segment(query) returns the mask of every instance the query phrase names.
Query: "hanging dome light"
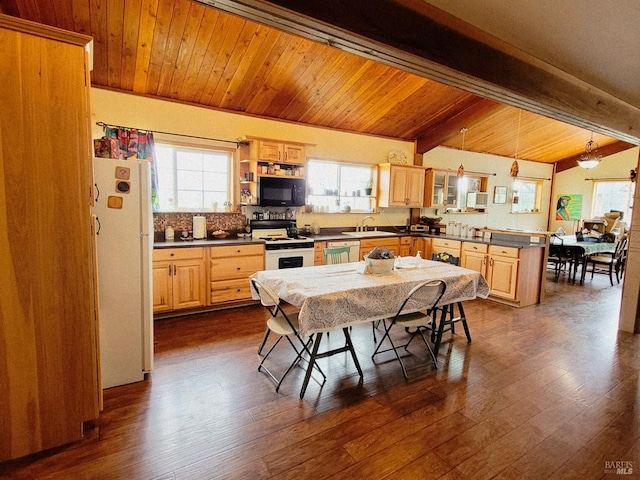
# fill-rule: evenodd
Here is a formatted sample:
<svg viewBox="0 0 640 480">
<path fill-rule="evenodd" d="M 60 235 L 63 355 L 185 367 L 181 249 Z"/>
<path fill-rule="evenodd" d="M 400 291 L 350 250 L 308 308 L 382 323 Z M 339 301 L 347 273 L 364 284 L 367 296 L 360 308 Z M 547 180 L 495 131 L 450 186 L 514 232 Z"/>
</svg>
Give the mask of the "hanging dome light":
<svg viewBox="0 0 640 480">
<path fill-rule="evenodd" d="M 598 144 L 593 141 L 593 132 L 591 132 L 591 137 L 590 141 L 586 144 L 585 148 L 585 152 L 580 158 L 577 162 L 580 167 L 587 169 L 593 168 L 598 165 L 601 160 L 602 156 L 598 152 Z"/>
</svg>

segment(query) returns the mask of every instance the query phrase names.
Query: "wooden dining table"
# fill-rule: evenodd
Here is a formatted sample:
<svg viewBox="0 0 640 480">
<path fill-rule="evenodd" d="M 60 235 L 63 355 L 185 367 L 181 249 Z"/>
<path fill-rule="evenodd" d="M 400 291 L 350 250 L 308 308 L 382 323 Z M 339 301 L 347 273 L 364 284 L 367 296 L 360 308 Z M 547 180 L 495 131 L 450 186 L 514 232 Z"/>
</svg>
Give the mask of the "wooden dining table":
<svg viewBox="0 0 640 480">
<path fill-rule="evenodd" d="M 575 235 L 563 235 L 557 237 L 562 240 L 562 245 L 551 245 L 550 247 L 558 247 L 562 248 L 567 252 L 571 254 L 572 264 L 569 274 L 569 279 L 574 285 L 576 281 L 578 266 L 582 266 L 579 284 L 583 286 L 586 272 L 586 259 L 591 255 L 599 253 L 614 253 L 616 248 L 616 243 L 601 242 L 593 241 L 578 241 Z"/>
<path fill-rule="evenodd" d="M 342 352 L 350 352 L 362 380 L 363 375 L 350 338 L 349 327 L 394 316 L 410 290 L 421 282 L 440 279 L 446 283 L 446 290 L 440 302 L 440 306 L 489 296 L 489 285 L 479 272 L 450 264 L 421 259 L 405 258 L 387 275 L 376 275 L 367 273 L 364 262 L 359 262 L 256 272 L 257 279 L 276 293 L 280 299 L 299 308 L 298 321 L 300 334 L 304 337 L 314 334 L 312 351 L 299 398 L 304 396 L 313 366 L 317 359 Z M 323 333 L 342 330 L 345 337 L 345 347 L 324 352 L 318 352 Z M 407 312 L 425 309 L 423 305 L 409 304 Z"/>
</svg>

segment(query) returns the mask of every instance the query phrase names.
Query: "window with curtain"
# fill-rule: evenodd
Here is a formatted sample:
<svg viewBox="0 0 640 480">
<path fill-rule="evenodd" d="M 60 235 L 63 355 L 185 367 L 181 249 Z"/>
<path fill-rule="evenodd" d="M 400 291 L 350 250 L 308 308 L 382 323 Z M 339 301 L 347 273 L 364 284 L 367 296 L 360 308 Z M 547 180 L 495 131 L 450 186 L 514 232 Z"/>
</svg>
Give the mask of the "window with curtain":
<svg viewBox="0 0 640 480">
<path fill-rule="evenodd" d="M 371 187 L 374 171 L 374 166 L 368 165 L 352 164 L 310 159 L 307 164 L 307 187 L 308 193 L 307 204 L 313 206 L 323 212 L 371 212 L 375 206 L 375 200 L 367 189 Z"/>
<path fill-rule="evenodd" d="M 540 211 L 542 191 L 542 180 L 515 180 L 513 186 L 512 213 L 521 213 L 538 212 Z"/>
<path fill-rule="evenodd" d="M 633 199 L 635 188 L 635 183 L 627 180 L 618 180 L 614 181 L 608 180 L 594 180 L 593 185 L 591 214 L 591 218 L 602 217 L 606 212 L 617 211 L 623 212 L 623 221 L 629 224 L 631 220 Z"/>
<path fill-rule="evenodd" d="M 233 153 L 223 149 L 212 149 L 196 148 L 156 143 L 155 150 L 156 154 L 155 161 L 157 166 L 159 211 L 164 212 L 192 211 L 201 212 L 210 212 L 217 208 L 223 211 L 225 202 L 230 201 L 231 197 L 230 177 Z"/>
</svg>

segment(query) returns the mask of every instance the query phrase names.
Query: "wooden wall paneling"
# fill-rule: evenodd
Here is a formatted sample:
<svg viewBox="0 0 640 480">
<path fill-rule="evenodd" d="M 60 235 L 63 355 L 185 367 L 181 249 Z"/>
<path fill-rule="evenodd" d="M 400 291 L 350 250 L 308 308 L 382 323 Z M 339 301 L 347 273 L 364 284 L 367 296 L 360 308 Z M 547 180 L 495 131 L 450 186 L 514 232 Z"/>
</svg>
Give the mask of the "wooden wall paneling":
<svg viewBox="0 0 640 480">
<path fill-rule="evenodd" d="M 141 0 L 142 4 L 139 21 L 140 29 L 138 37 L 138 48 L 136 53 L 135 72 L 133 82 L 133 91 L 137 93 L 145 93 L 147 84 L 154 38 L 158 7 L 158 0 Z M 135 22 L 135 18 L 130 18 L 130 22 Z"/>
<path fill-rule="evenodd" d="M 284 63 L 280 63 L 277 67 L 280 72 L 273 76 L 273 80 L 272 86 L 276 93 L 275 95 L 270 95 L 271 98 L 263 109 L 264 112 L 279 112 L 278 118 L 285 118 L 288 113 L 286 110 L 292 98 L 296 96 L 300 89 L 300 83 L 304 81 L 301 78 L 311 62 L 308 57 L 308 53 L 313 50 L 314 44 L 305 38 L 295 39 L 298 43 L 296 50 L 292 52 L 289 61 L 283 58 Z M 295 72 L 300 72 L 302 76 L 298 76 Z M 294 67 L 293 71 L 288 67 Z"/>
<path fill-rule="evenodd" d="M 71 0 L 52 0 L 53 8 L 49 7 L 49 10 L 53 10 L 55 17 L 55 23 L 51 24 L 61 28 L 67 30 L 73 31 L 74 27 L 74 22 L 72 12 Z"/>
<path fill-rule="evenodd" d="M 122 83 L 123 45 L 123 39 L 125 24 L 126 22 L 124 0 L 108 0 L 107 15 L 106 21 L 107 23 L 107 85 L 111 87 L 120 87 Z"/>
<path fill-rule="evenodd" d="M 68 0 L 71 9 L 71 13 L 73 20 L 73 26 L 70 30 L 86 35 L 91 36 L 91 17 L 89 1 L 83 2 Z"/>
<path fill-rule="evenodd" d="M 165 48 L 166 46 L 174 10 L 174 4 L 173 0 L 159 0 L 153 33 L 153 36 L 147 74 L 146 84 L 142 93 L 154 95 L 157 94 L 165 56 Z M 178 0 L 174 3 L 180 3 L 185 0 Z"/>
<path fill-rule="evenodd" d="M 233 98 L 234 91 L 231 87 L 232 84 L 236 85 L 241 83 L 244 75 L 250 67 L 253 59 L 258 49 L 264 41 L 264 33 L 266 28 L 255 24 L 251 22 L 245 22 L 242 29 L 238 35 L 237 40 L 232 52 L 225 65 L 217 85 L 211 96 L 210 104 L 219 107 L 224 103 L 230 102 Z"/>
<path fill-rule="evenodd" d="M 295 79 L 288 67 L 289 64 L 296 65 L 298 64 L 310 46 L 309 42 L 299 37 L 289 36 L 287 44 L 275 62 L 271 66 L 269 72 L 265 78 L 265 86 L 249 105 L 250 111 L 262 115 L 269 111 L 269 106 L 272 102 L 276 102 L 281 92 L 292 88 L 295 89 Z M 277 111 L 281 110 L 280 106 Z M 300 50 L 300 54 L 296 53 Z"/>
<path fill-rule="evenodd" d="M 275 47 L 282 37 L 281 33 L 272 29 L 268 29 L 263 32 L 261 28 L 259 35 L 265 35 L 260 47 L 253 57 L 251 64 L 241 82 L 237 86 L 234 82 L 234 92 L 232 96 L 224 99 L 228 108 L 235 111 L 245 111 L 248 104 L 252 101 L 254 96 L 263 86 L 263 80 L 266 69 L 265 64 L 267 58 L 271 55 L 271 50 Z M 233 81 L 240 80 L 240 77 L 236 77 Z"/>
<path fill-rule="evenodd" d="M 135 76 L 137 55 L 138 51 L 138 41 L 140 30 L 140 20 L 142 4 L 142 0 L 130 1 L 125 1 L 124 12 L 124 19 L 122 29 L 122 34 L 120 84 L 118 87 L 129 91 L 133 90 Z"/>
<path fill-rule="evenodd" d="M 185 84 L 191 69 L 194 68 L 192 61 L 197 64 L 202 61 L 201 50 L 197 47 L 198 43 L 202 43 L 206 46 L 211 36 L 211 30 L 208 30 L 205 24 L 205 13 L 207 9 L 202 5 L 192 1 L 190 11 L 185 26 L 181 44 L 175 62 L 175 68 L 166 95 L 171 98 L 179 98 L 181 90 Z M 198 55 L 195 59 L 193 55 Z M 201 32 L 204 36 L 204 41 Z"/>
<path fill-rule="evenodd" d="M 93 62 L 94 68 L 92 74 L 92 81 L 100 85 L 108 85 L 108 43 L 107 20 L 107 6 L 108 0 L 92 0 L 90 10 L 91 34 L 94 44 L 94 55 Z"/>
<path fill-rule="evenodd" d="M 203 15 L 193 45 L 193 51 L 190 52 L 188 64 L 185 69 L 184 74 L 174 75 L 170 91 L 170 97 L 184 100 L 191 99 L 190 95 L 194 88 L 198 75 L 206 54 L 208 46 L 213 34 L 219 14 L 218 10 L 203 7 Z"/>
<path fill-rule="evenodd" d="M 186 27 L 194 2 L 180 1 L 175 1 L 168 34 L 164 44 L 164 48 L 162 64 L 158 81 L 157 94 L 164 97 L 169 97 L 172 78 L 176 71 L 176 64 L 180 50 L 186 37 Z"/>
<path fill-rule="evenodd" d="M 333 90 L 335 86 L 340 84 L 345 79 L 350 77 L 352 71 L 358 69 L 362 65 L 366 63 L 366 59 L 356 56 L 348 55 L 330 65 L 323 76 L 323 80 L 318 86 L 317 94 L 305 112 L 299 117 L 298 121 L 305 123 L 311 123 L 310 119 L 315 115 L 319 108 L 325 105 L 328 100 L 333 94 Z"/>
<path fill-rule="evenodd" d="M 349 60 L 349 55 L 344 52 L 335 51 L 319 46 L 317 47 L 321 50 L 317 54 L 313 63 L 306 71 L 306 75 L 303 82 L 299 83 L 301 89 L 299 94 L 288 106 L 285 112 L 280 112 L 281 118 L 286 114 L 286 119 L 300 119 L 304 117 L 304 114 L 310 110 L 311 106 L 317 104 L 318 100 L 323 94 L 328 73 L 333 71 Z"/>
<path fill-rule="evenodd" d="M 208 51 L 211 61 L 206 63 L 207 70 L 204 71 L 205 75 L 201 84 L 200 93 L 197 102 L 208 106 L 226 63 L 227 59 L 233 50 L 237 39 L 237 32 L 242 28 L 246 21 L 238 17 L 226 15 L 221 15 L 216 27 L 212 43 Z"/>
</svg>

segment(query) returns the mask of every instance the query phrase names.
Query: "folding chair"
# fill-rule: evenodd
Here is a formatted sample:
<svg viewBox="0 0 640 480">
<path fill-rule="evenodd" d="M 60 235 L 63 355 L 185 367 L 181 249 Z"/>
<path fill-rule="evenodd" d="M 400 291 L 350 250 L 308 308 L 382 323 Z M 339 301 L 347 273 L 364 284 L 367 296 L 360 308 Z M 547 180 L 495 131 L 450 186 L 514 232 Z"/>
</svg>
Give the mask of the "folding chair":
<svg viewBox="0 0 640 480">
<path fill-rule="evenodd" d="M 280 298 L 270 289 L 259 281 L 254 274 L 249 278 L 252 286 L 259 297 L 262 305 L 268 310 L 271 316 L 267 321 L 267 326 L 263 340 L 258 350 L 260 356 L 271 332 L 279 336 L 263 358 L 258 367 L 258 371 L 262 370 L 271 377 L 276 384 L 276 391 L 277 393 L 284 379 L 293 368 L 302 360 L 308 363 L 307 359 L 303 357 L 303 353 L 310 355 L 308 347 L 312 342 L 312 335 L 306 344 L 298 332 L 299 327 L 298 322 L 298 313 L 288 314 L 282 309 L 280 302 Z M 288 342 L 296 353 L 296 357 L 282 376 L 278 379 L 264 364 L 271 353 L 283 338 L 286 338 Z M 317 365 L 313 365 L 323 377 L 323 385 L 327 377 Z M 297 339 L 298 347 L 293 341 Z"/>
<path fill-rule="evenodd" d="M 437 306 L 446 289 L 446 283 L 441 280 L 424 281 L 412 288 L 403 301 L 396 315 L 391 320 L 383 319 L 384 333 L 372 356 L 372 361 L 377 354 L 393 351 L 401 366 L 404 378 L 408 378 L 405 366 L 398 352 L 399 347 L 406 350 L 416 336 L 420 335 L 432 359 L 434 365 L 437 369 L 436 356 L 423 334 L 424 329 L 432 330 L 432 326 L 435 322 L 435 317 L 437 310 Z M 405 345 L 396 346 L 391 338 L 390 331 L 396 324 L 406 330 L 410 328 L 416 328 Z M 391 343 L 391 348 L 380 350 L 386 338 Z"/>
</svg>

